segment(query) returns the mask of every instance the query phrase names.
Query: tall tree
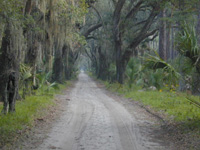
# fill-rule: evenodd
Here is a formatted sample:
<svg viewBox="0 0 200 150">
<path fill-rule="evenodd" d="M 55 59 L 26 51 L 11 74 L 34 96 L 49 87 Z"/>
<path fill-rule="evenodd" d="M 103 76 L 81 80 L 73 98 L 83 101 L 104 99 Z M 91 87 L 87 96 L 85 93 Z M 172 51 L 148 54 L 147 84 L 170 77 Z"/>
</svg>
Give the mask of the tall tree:
<svg viewBox="0 0 200 150">
<path fill-rule="evenodd" d="M 159 35 L 159 53 L 160 57 L 164 60 L 167 60 L 167 25 L 165 20 L 161 20 L 166 18 L 166 9 L 163 9 L 160 14 L 160 20 Z"/>
<path fill-rule="evenodd" d="M 150 1 L 140 0 L 135 3 L 131 3 L 131 9 L 127 12 L 129 13 L 125 13 L 122 10 L 124 6 L 126 1 L 124 0 L 119 0 L 113 5 L 115 5 L 115 9 L 113 15 L 113 26 L 114 40 L 116 55 L 117 78 L 117 81 L 122 84 L 124 79 L 124 74 L 127 64 L 130 59 L 133 52 L 140 43 L 146 38 L 156 33 L 158 29 L 153 27 L 152 25 L 154 24 L 159 13 L 159 12 L 164 4 L 165 1 Z M 129 45 L 125 47 L 123 44 L 122 35 L 123 37 L 126 32 L 129 32 L 130 27 L 128 25 L 131 21 L 132 20 L 138 20 L 136 15 L 142 11 L 144 7 L 148 8 L 147 12 L 148 16 L 139 21 L 136 21 L 135 26 L 137 30 L 137 31 L 134 35 L 133 39 L 130 40 Z M 121 18 L 122 14 L 126 17 Z M 122 49 L 123 46 L 123 51 Z"/>
</svg>

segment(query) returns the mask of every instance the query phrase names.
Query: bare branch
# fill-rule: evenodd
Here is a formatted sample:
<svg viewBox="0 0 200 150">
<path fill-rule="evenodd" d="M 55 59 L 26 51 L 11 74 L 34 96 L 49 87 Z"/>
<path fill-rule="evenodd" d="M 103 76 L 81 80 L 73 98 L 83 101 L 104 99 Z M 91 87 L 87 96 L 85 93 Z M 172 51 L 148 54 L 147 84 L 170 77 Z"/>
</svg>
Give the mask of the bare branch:
<svg viewBox="0 0 200 150">
<path fill-rule="evenodd" d="M 97 38 L 93 36 L 89 36 L 85 39 L 89 40 L 92 39 L 96 40 Z"/>
<path fill-rule="evenodd" d="M 102 26 L 102 23 L 97 23 L 99 24 L 93 25 L 91 27 L 90 26 L 88 30 L 83 33 L 83 37 L 84 36 L 87 38 L 90 33 L 99 28 Z"/>
<path fill-rule="evenodd" d="M 88 55 L 90 54 L 88 53 L 86 48 L 84 48 L 85 51 L 88 57 L 92 60 L 92 56 Z"/>
<path fill-rule="evenodd" d="M 153 22 L 155 18 L 158 14 L 159 12 L 155 10 L 152 10 L 152 11 L 145 24 L 141 30 L 140 31 L 138 35 L 128 47 L 128 49 L 131 48 L 129 49 L 137 47 L 140 42 L 141 42 L 147 37 L 153 34 L 157 31 L 157 29 L 153 31 L 148 33 L 148 31 L 153 23 Z"/>
<path fill-rule="evenodd" d="M 137 44 L 139 44 L 146 38 L 150 36 L 155 34 L 158 30 L 159 29 L 156 29 L 150 32 L 141 34 L 141 36 L 140 36 L 131 43 L 128 48 L 129 49 L 133 48 L 133 49 L 139 45 Z"/>
<path fill-rule="evenodd" d="M 154 33 L 154 36 L 150 39 L 148 40 L 152 41 L 158 36 L 158 32 Z M 157 31 L 158 31 L 158 30 L 157 29 Z M 153 34 L 152 33 L 152 35 L 153 35 Z"/>
<path fill-rule="evenodd" d="M 144 0 L 140 0 L 130 11 L 126 16 L 125 19 L 125 21 L 130 18 L 134 16 L 138 11 L 139 10 L 141 5 L 143 4 Z"/>
</svg>

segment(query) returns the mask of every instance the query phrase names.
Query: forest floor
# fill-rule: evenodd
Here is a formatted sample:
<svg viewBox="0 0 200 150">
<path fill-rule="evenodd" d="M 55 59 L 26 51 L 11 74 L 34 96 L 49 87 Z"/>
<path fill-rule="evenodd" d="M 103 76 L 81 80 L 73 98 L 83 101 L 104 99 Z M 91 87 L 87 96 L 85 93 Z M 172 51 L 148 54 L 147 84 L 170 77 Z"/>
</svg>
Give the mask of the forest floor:
<svg viewBox="0 0 200 150">
<path fill-rule="evenodd" d="M 48 111 L 50 112 L 46 117 L 38 119 L 35 124 L 35 127 L 27 134 L 23 136 L 13 145 L 11 149 L 34 150 L 48 150 L 52 149 L 69 150 L 175 150 L 179 149 L 182 150 L 185 148 L 178 145 L 175 145 L 173 141 L 166 137 L 168 130 L 166 130 L 162 127 L 163 123 L 154 115 L 148 112 L 135 102 L 117 95 L 106 90 L 103 84 L 93 81 L 90 77 L 83 73 L 81 73 L 77 82 L 73 88 L 66 90 L 63 94 L 56 97 L 57 107 L 53 107 Z"/>
</svg>

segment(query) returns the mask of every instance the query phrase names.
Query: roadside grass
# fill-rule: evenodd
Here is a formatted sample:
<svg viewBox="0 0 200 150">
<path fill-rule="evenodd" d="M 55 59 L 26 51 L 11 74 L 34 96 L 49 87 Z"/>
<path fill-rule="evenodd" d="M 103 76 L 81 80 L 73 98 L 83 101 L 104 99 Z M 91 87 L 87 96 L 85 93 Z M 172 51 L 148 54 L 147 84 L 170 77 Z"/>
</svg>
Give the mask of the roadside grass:
<svg viewBox="0 0 200 150">
<path fill-rule="evenodd" d="M 25 100 L 21 100 L 16 102 L 16 113 L 4 115 L 2 113 L 0 116 L 0 147 L 2 147 L 6 143 L 10 143 L 17 138 L 17 134 L 21 134 L 24 130 L 33 126 L 35 120 L 40 117 L 45 116 L 46 110 L 50 107 L 56 105 L 54 101 L 54 98 L 55 94 L 59 94 L 64 89 L 72 83 L 68 83 L 64 85 L 59 85 L 59 89 L 49 89 L 47 92 L 48 87 L 44 85 L 43 89 L 36 91 L 34 95 L 28 96 L 27 96 Z M 0 104 L 0 112 L 2 109 L 2 104 Z"/>
<path fill-rule="evenodd" d="M 186 93 L 182 93 L 173 91 L 162 90 L 158 91 L 147 91 L 143 90 L 139 87 L 135 86 L 131 89 L 128 88 L 128 85 L 121 85 L 116 83 L 110 84 L 108 82 L 104 82 L 107 88 L 124 96 L 127 98 L 130 98 L 136 101 L 140 101 L 143 105 L 148 106 L 154 110 L 167 116 L 168 121 L 172 121 L 178 124 L 179 124 L 186 129 L 192 130 L 196 130 L 200 131 L 200 108 L 199 108 L 192 104 L 187 100 L 187 96 L 194 100 L 200 103 L 200 98 L 199 96 L 187 95 Z"/>
</svg>

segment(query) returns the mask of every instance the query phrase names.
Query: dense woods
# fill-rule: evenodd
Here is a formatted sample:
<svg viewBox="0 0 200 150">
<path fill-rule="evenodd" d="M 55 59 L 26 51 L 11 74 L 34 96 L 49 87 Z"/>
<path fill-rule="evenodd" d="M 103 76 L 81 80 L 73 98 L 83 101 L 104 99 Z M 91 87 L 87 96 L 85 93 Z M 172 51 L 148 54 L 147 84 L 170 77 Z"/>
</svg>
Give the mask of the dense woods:
<svg viewBox="0 0 200 150">
<path fill-rule="evenodd" d="M 194 94 L 199 94 L 199 68 L 199 0 L 189 1 L 186 0 L 182 1 L 177 0 L 165 1 L 149 0 L 151 1 L 139 0 L 135 1 L 129 0 L 112 1 L 98 1 L 92 4 L 86 17 L 86 23 L 91 24 L 98 21 L 102 23 L 102 27 L 96 30 L 86 38 L 88 44 L 85 47 L 86 54 L 91 61 L 90 66 L 97 77 L 105 80 L 116 81 L 121 84 L 128 82 L 130 84 L 137 84 L 142 87 L 147 88 L 152 86 L 159 89 L 169 84 L 171 89 L 176 89 L 179 85 L 179 90 L 183 91 L 187 90 Z"/>
<path fill-rule="evenodd" d="M 185 91 L 195 94 L 199 94 L 200 84 L 200 63 L 199 59 L 200 31 L 200 9 L 198 0 L 172 0 L 168 1 L 164 0 L 114 0 L 110 1 L 102 0 L 58 0 L 25 0 L 21 1 L 17 0 L 0 0 L 0 56 L 1 70 L 0 68 L 1 99 L 4 103 L 3 113 L 11 112 L 15 112 L 15 101 L 18 99 L 24 99 L 27 94 L 34 94 L 34 90 L 39 90 L 42 84 L 51 85 L 53 86 L 59 83 L 63 83 L 73 77 L 79 69 L 91 71 L 100 79 L 109 81 L 110 83 L 117 82 L 120 84 L 128 84 L 131 89 L 135 85 L 145 89 L 153 88 L 159 90 L 167 86 L 169 90 L 174 90 Z"/>
<path fill-rule="evenodd" d="M 18 99 L 24 98 L 28 91 L 37 90 L 41 84 L 59 83 L 63 83 L 66 79 L 70 79 L 73 75 L 75 62 L 77 60 L 79 51 L 80 44 L 84 42 L 84 38 L 79 33 L 79 29 L 78 25 L 84 23 L 84 18 L 87 11 L 87 5 L 85 1 L 68 1 L 62 0 L 58 1 L 52 0 L 26 0 L 22 1 L 16 0 L 0 0 L 0 45 L 1 49 L 0 54 L 1 70 L 0 68 L 1 93 L 4 104 L 3 113 L 11 112 L 15 112 L 15 100 Z M 47 77 L 45 82 L 41 82 L 41 78 L 46 74 Z M 23 91 L 20 96 L 20 91 Z"/>
<path fill-rule="evenodd" d="M 34 97 L 29 104 L 31 108 L 34 104 L 34 111 L 30 109 L 20 113 L 25 114 L 21 124 L 25 124 L 31 122 L 27 112 L 32 111 L 33 115 L 37 113 L 38 105 L 42 104 L 41 99 L 47 103 L 53 94 L 49 92 L 52 88 L 56 89 L 62 84 L 69 83 L 71 79 L 76 78 L 80 70 L 84 71 L 99 79 L 104 81 L 110 87 L 122 94 L 139 101 L 154 108 L 158 111 L 164 112 L 176 121 L 186 126 L 191 129 L 197 129 L 199 134 L 200 112 L 200 101 L 199 97 L 200 91 L 200 0 L 0 0 L 0 108 L 2 111 L 0 117 L 0 135 L 8 133 L 5 126 L 1 127 L 2 124 L 6 125 L 4 119 L 15 118 L 18 112 L 16 102 L 24 102 L 27 98 Z M 20 108 L 27 108 L 21 103 Z M 0 147 L 5 143 L 0 140 Z M 41 102 L 37 105 L 33 103 Z M 17 127 L 12 130 L 18 130 Z"/>
</svg>

